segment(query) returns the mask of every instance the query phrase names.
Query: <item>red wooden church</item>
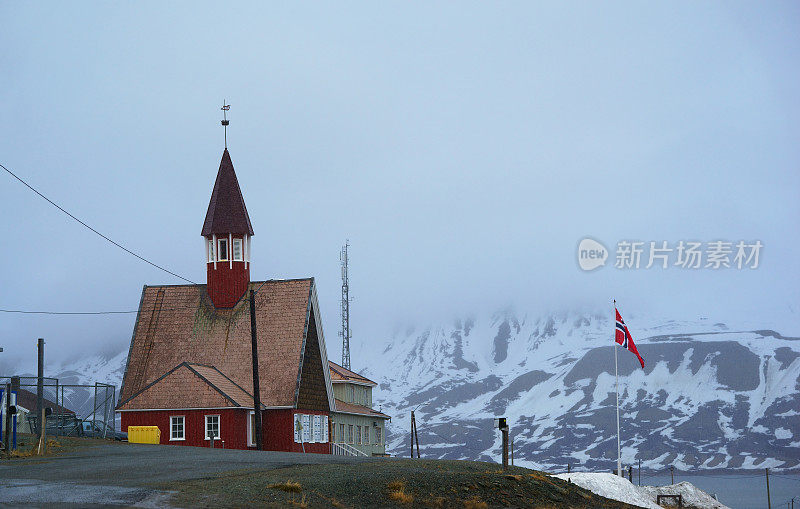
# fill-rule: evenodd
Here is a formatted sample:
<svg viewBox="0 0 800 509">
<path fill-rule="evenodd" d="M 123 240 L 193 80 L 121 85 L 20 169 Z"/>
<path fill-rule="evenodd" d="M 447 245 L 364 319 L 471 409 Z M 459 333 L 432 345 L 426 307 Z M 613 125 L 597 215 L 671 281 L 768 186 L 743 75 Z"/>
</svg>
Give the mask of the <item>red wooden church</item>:
<svg viewBox="0 0 800 509">
<path fill-rule="evenodd" d="M 223 154 L 202 231 L 207 268 L 207 285 L 179 285 L 147 286 L 143 289 L 117 409 L 121 414 L 123 432 L 131 425 L 147 425 L 160 427 L 162 444 L 208 446 L 212 435 L 227 448 L 255 448 L 255 433 L 261 433 L 264 450 L 330 453 L 328 430 L 330 412 L 335 408 L 314 279 L 250 281 L 251 238 L 254 233 L 227 147 Z M 255 299 L 262 424 L 262 430 L 255 430 L 249 289 L 258 289 Z"/>
</svg>

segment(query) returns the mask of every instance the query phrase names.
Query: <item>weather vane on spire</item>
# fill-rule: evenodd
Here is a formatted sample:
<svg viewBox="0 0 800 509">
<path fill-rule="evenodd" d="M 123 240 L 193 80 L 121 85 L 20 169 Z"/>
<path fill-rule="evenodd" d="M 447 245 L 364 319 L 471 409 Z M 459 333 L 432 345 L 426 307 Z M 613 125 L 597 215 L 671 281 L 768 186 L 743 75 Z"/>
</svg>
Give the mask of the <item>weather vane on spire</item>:
<svg viewBox="0 0 800 509">
<path fill-rule="evenodd" d="M 230 105 L 226 103 L 224 99 L 222 109 L 223 113 L 223 120 L 221 120 L 221 124 L 224 129 L 224 137 L 225 149 L 227 149 L 227 126 L 229 125 L 229 121 L 227 119 L 226 112 L 230 110 Z"/>
</svg>

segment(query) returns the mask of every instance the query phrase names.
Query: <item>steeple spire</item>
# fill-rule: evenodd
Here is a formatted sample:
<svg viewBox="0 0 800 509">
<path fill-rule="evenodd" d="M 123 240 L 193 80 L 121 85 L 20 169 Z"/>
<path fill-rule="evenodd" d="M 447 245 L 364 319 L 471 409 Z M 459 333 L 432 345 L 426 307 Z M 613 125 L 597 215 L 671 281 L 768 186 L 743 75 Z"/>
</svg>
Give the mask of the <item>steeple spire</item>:
<svg viewBox="0 0 800 509">
<path fill-rule="evenodd" d="M 227 147 L 223 153 L 201 234 L 206 240 L 208 294 L 217 308 L 232 308 L 246 292 L 250 279 L 249 263 L 250 259 L 250 240 L 254 233 Z"/>
</svg>

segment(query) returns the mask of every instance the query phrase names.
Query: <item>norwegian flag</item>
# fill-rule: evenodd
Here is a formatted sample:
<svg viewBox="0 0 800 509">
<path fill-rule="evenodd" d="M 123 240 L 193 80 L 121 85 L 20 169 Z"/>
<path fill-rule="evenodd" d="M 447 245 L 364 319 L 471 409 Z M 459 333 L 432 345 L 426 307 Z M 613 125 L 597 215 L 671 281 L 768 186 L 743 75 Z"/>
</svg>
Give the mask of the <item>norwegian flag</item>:
<svg viewBox="0 0 800 509">
<path fill-rule="evenodd" d="M 645 365 L 644 362 L 635 345 L 630 333 L 615 305 L 616 318 L 615 341 L 624 348 L 636 355 L 643 369 Z"/>
</svg>

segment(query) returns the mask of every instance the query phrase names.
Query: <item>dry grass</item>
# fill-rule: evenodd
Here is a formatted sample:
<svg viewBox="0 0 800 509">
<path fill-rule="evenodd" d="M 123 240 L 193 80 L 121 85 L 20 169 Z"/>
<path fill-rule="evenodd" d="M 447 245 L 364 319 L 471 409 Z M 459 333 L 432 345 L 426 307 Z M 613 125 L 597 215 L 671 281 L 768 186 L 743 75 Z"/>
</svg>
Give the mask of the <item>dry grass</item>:
<svg viewBox="0 0 800 509">
<path fill-rule="evenodd" d="M 388 488 L 393 491 L 397 491 L 405 488 L 405 481 L 401 480 L 396 480 L 392 481 L 387 484 L 387 488 Z"/>
<path fill-rule="evenodd" d="M 21 448 L 16 450 L 11 451 L 11 457 L 16 458 L 24 458 L 37 456 L 38 442 L 35 442 L 32 447 L 22 450 Z M 48 437 L 46 451 L 45 455 L 56 453 L 63 445 L 55 439 Z"/>
<path fill-rule="evenodd" d="M 433 498 L 426 499 L 422 501 L 423 505 L 435 509 L 440 509 L 444 507 L 446 500 L 444 497 L 431 497 Z"/>
<path fill-rule="evenodd" d="M 465 509 L 488 509 L 488 504 L 477 497 L 472 498 L 464 501 L 464 505 Z"/>
<path fill-rule="evenodd" d="M 293 507 L 297 507 L 302 509 L 306 509 L 308 508 L 308 504 L 306 501 L 306 496 L 304 493 L 300 501 L 295 501 L 293 497 L 290 503 Z"/>
<path fill-rule="evenodd" d="M 395 491 L 391 491 L 389 494 L 389 498 L 394 501 L 404 504 L 409 504 L 413 502 L 413 495 L 404 492 L 405 487 L 401 487 L 401 488 Z"/>
<path fill-rule="evenodd" d="M 286 482 L 268 485 L 268 488 L 275 489 L 291 493 L 299 493 L 302 491 L 302 487 L 300 483 L 289 480 L 285 481 Z"/>
</svg>

